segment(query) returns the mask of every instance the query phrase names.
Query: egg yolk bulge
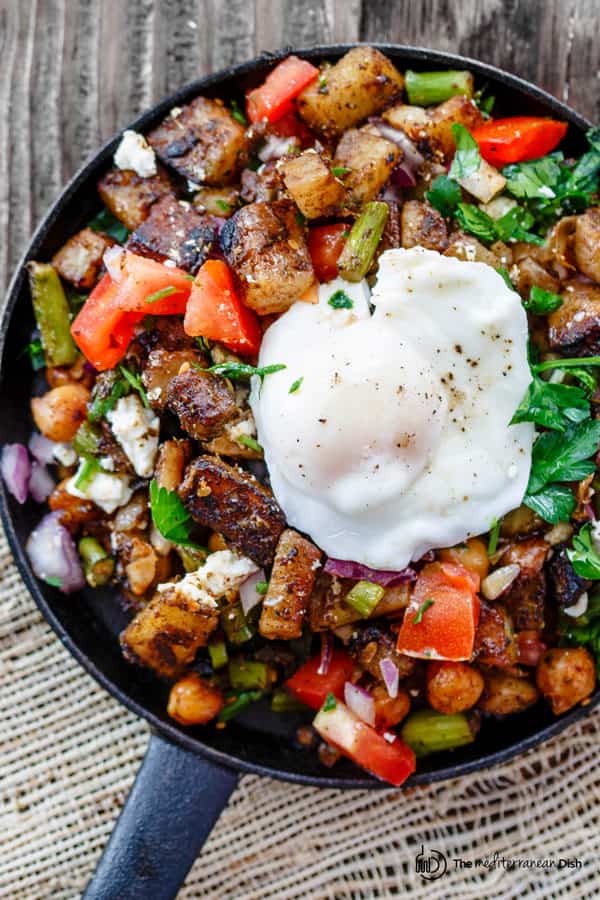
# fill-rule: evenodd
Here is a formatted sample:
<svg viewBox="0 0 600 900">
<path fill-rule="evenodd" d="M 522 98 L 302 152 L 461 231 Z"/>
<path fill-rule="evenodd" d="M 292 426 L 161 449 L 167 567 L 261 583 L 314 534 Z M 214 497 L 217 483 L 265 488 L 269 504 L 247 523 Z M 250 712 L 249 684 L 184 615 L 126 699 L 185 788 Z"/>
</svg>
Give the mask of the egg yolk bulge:
<svg viewBox="0 0 600 900">
<path fill-rule="evenodd" d="M 436 252 L 416 248 L 385 251 L 380 258 L 377 282 L 370 297 L 366 283 L 352 284 L 339 280 L 320 286 L 318 305 L 296 303 L 265 332 L 258 365 L 285 364 L 286 369 L 254 382 L 250 400 L 274 492 L 290 524 L 311 535 L 329 556 L 357 561 L 372 567 L 399 570 L 431 548 L 451 545 L 488 530 L 493 520 L 519 505 L 524 494 L 530 469 L 533 425 L 509 423 L 531 379 L 527 358 L 527 320 L 519 298 L 490 266 L 443 257 Z"/>
</svg>

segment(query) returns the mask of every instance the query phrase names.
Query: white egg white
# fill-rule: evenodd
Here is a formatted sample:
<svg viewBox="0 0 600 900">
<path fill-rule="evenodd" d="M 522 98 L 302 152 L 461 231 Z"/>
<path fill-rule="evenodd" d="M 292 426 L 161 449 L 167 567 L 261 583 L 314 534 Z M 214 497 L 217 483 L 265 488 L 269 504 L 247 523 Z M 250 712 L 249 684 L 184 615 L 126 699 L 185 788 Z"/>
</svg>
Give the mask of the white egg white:
<svg viewBox="0 0 600 900">
<path fill-rule="evenodd" d="M 494 520 L 520 504 L 526 488 L 531 460 L 533 425 L 509 423 L 531 379 L 527 358 L 527 320 L 519 298 L 494 269 L 482 263 L 461 261 L 419 248 L 386 251 L 380 258 L 378 278 L 370 298 L 367 283 L 351 284 L 340 279 L 320 287 L 318 305 L 297 302 L 265 332 L 258 365 L 285 364 L 286 369 L 253 384 L 251 403 L 275 495 L 291 525 L 307 533 L 329 556 L 353 560 L 374 568 L 400 570 L 432 548 L 450 546 L 488 530 Z M 340 289 L 352 301 L 352 308 L 334 308 L 328 301 Z M 290 393 L 291 386 L 301 378 L 300 387 Z"/>
</svg>

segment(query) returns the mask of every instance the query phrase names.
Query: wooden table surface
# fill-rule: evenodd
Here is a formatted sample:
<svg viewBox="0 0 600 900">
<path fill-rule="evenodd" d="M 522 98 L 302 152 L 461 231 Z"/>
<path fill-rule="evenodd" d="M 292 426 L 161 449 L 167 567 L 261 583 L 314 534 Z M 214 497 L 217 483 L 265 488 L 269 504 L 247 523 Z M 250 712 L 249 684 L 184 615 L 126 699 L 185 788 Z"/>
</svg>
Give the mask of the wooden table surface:
<svg viewBox="0 0 600 900">
<path fill-rule="evenodd" d="M 282 46 L 359 40 L 396 42 L 452 51 L 485 60 L 534 81 L 596 121 L 599 111 L 600 43 L 597 34 L 600 0 L 278 0 L 0 0 L 0 279 L 4 283 L 10 275 L 31 232 L 66 180 L 96 147 L 159 98 L 200 75 Z"/>
</svg>

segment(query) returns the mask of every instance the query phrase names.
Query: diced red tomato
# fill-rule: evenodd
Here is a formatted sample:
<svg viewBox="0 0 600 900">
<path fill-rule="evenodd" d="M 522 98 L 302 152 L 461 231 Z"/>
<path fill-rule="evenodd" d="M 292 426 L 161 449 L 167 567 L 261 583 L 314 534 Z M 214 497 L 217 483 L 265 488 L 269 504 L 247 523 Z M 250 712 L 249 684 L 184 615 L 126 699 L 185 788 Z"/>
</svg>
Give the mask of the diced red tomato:
<svg viewBox="0 0 600 900">
<path fill-rule="evenodd" d="M 340 650 L 333 650 L 327 673 L 320 676 L 317 671 L 320 664 L 320 655 L 312 658 L 299 668 L 286 683 L 288 690 L 300 701 L 315 710 L 322 706 L 328 694 L 333 694 L 337 699 L 342 699 L 344 695 L 344 683 L 349 680 L 354 668 L 354 662 L 346 653 Z"/>
<path fill-rule="evenodd" d="M 183 315 L 191 292 L 193 280 L 188 273 L 176 267 L 169 267 L 156 260 L 125 251 L 121 268 L 122 277 L 118 284 L 119 288 L 116 298 L 116 305 L 126 311 L 141 312 L 145 315 Z M 159 296 L 163 291 L 165 296 Z"/>
<path fill-rule="evenodd" d="M 471 131 L 472 135 L 477 142 L 482 156 L 487 162 L 498 167 L 513 163 L 539 158 L 555 149 L 567 132 L 567 123 L 551 119 L 525 116 L 517 116 L 503 119 L 491 120 Z"/>
<path fill-rule="evenodd" d="M 206 260 L 194 281 L 184 320 L 184 329 L 188 335 L 205 337 L 212 340 L 218 340 L 234 352 L 252 356 L 258 352 L 262 335 L 258 319 L 254 312 L 244 306 L 236 294 L 231 271 L 225 262 L 220 260 Z"/>
<path fill-rule="evenodd" d="M 299 117 L 296 113 L 292 111 L 286 114 L 270 126 L 269 133 L 273 134 L 279 137 L 286 138 L 296 137 L 299 141 L 302 149 L 314 143 L 315 137 L 313 133 Z"/>
<path fill-rule="evenodd" d="M 338 701 L 333 709 L 320 709 L 312 724 L 325 741 L 335 747 L 343 754 L 378 778 L 399 787 L 416 769 L 415 755 L 410 747 L 397 737 L 391 742 L 353 714 L 344 704 Z"/>
<path fill-rule="evenodd" d="M 480 581 L 479 576 L 457 563 L 435 562 L 425 566 L 418 577 L 398 637 L 397 649 L 404 654 L 423 659 L 439 659 L 452 661 L 469 660 L 472 655 L 480 605 L 477 593 Z"/>
<path fill-rule="evenodd" d="M 316 226 L 309 229 L 308 240 L 308 247 L 315 273 L 319 282 L 329 282 L 338 276 L 337 262 L 344 246 L 348 231 L 348 226 L 342 223 L 330 225 Z"/>
<path fill-rule="evenodd" d="M 275 122 L 293 109 L 293 101 L 302 91 L 309 84 L 317 78 L 319 70 L 309 62 L 292 55 L 280 62 L 269 74 L 262 85 L 247 93 L 246 104 L 247 119 L 253 124 L 265 120 L 269 122 Z"/>
<path fill-rule="evenodd" d="M 114 367 L 125 354 L 134 334 L 136 324 L 144 315 L 136 313 L 125 313 L 115 304 L 119 288 L 106 273 L 91 293 L 72 324 L 71 330 L 74 340 L 88 361 L 100 371 Z"/>
</svg>

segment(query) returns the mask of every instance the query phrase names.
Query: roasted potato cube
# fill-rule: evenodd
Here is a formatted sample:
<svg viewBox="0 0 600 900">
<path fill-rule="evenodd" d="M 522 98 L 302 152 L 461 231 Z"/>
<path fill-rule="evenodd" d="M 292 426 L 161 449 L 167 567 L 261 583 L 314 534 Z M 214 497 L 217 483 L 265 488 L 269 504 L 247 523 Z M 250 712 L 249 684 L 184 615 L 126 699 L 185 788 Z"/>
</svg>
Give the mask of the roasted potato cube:
<svg viewBox="0 0 600 900">
<path fill-rule="evenodd" d="M 404 203 L 401 214 L 401 244 L 404 249 L 419 246 L 440 252 L 447 250 L 449 243 L 446 224 L 441 214 L 428 204 L 413 199 Z"/>
<path fill-rule="evenodd" d="M 530 257 L 526 257 L 517 263 L 518 275 L 517 284 L 517 288 L 519 292 L 524 299 L 528 300 L 532 286 L 536 286 L 548 291 L 555 293 L 558 291 L 560 286 L 558 280 L 551 275 L 539 262 Z"/>
<path fill-rule="evenodd" d="M 209 217 L 202 217 L 187 201 L 178 200 L 173 194 L 162 198 L 153 205 L 147 217 L 128 239 L 127 247 L 135 253 L 162 261 L 168 259 L 172 260 L 178 267 L 195 274 L 207 257 L 210 250 L 217 238 L 217 223 Z"/>
<path fill-rule="evenodd" d="M 113 534 L 113 545 L 118 557 L 117 573 L 126 583 L 126 587 L 136 597 L 142 596 L 151 586 L 155 580 L 157 564 L 157 556 L 152 546 L 140 537 L 131 533 L 116 531 Z"/>
<path fill-rule="evenodd" d="M 600 208 L 596 207 L 588 210 L 576 218 L 574 251 L 577 265 L 580 271 L 596 282 L 600 283 Z"/>
<path fill-rule="evenodd" d="M 588 356 L 600 353 L 600 287 L 580 282 L 569 282 L 561 295 L 563 299 L 563 305 L 548 316 L 548 337 L 550 345 L 553 349 L 560 350 L 569 356 Z"/>
<path fill-rule="evenodd" d="M 548 551 L 548 544 L 541 538 L 532 537 L 510 545 L 501 558 L 501 565 L 519 564 L 521 572 L 502 599 L 517 631 L 529 630 L 540 631 L 545 627 L 545 616 L 546 577 L 543 567 Z"/>
<path fill-rule="evenodd" d="M 226 423 L 234 417 L 238 411 L 233 394 L 226 380 L 217 375 L 191 368 L 169 380 L 166 389 L 168 408 L 178 417 L 182 428 L 194 438 L 199 440 L 211 438 L 220 432 Z"/>
<path fill-rule="evenodd" d="M 554 714 L 560 715 L 590 696 L 594 690 L 596 681 L 594 658 L 584 647 L 574 647 L 572 648 L 553 648 L 544 654 L 537 667 L 536 676 L 537 685 L 544 697 L 549 703 Z"/>
<path fill-rule="evenodd" d="M 98 192 L 104 204 L 125 226 L 129 231 L 133 231 L 142 223 L 149 213 L 151 207 L 157 200 L 173 191 L 173 187 L 170 180 L 163 169 L 159 169 L 157 175 L 143 179 L 133 171 L 114 168 L 98 181 Z"/>
<path fill-rule="evenodd" d="M 465 261 L 473 261 L 485 263 L 497 269 L 502 263 L 496 255 L 473 236 L 459 232 L 455 232 L 449 238 L 450 244 L 444 252 L 445 256 L 453 257 Z"/>
<path fill-rule="evenodd" d="M 315 277 L 306 242 L 304 230 L 297 220 L 297 212 L 292 201 L 283 200 L 270 203 L 261 202 L 250 204 L 236 212 L 223 226 L 220 237 L 223 250 L 238 279 L 242 301 L 261 315 L 283 312 L 306 291 L 314 281 Z"/>
<path fill-rule="evenodd" d="M 334 176 L 327 162 L 312 148 L 298 156 L 285 159 L 281 164 L 282 177 L 288 192 L 304 216 L 309 219 L 334 215 L 344 205 L 346 194 L 344 186 L 340 180 Z"/>
<path fill-rule="evenodd" d="M 479 708 L 488 713 L 495 716 L 502 716 L 521 712 L 538 701 L 539 695 L 537 688 L 533 683 L 524 678 L 520 678 L 507 673 L 492 673 L 484 675 L 485 685 L 484 690 L 478 704 Z"/>
<path fill-rule="evenodd" d="M 456 145 L 451 126 L 458 123 L 470 130 L 484 123 L 483 116 L 473 101 L 464 96 L 454 96 L 433 109 L 424 110 L 420 108 L 401 105 L 394 106 L 383 113 L 383 118 L 395 127 L 401 129 L 416 143 L 427 141 L 432 151 L 437 151 L 445 160 L 449 160 L 455 152 Z"/>
<path fill-rule="evenodd" d="M 224 218 L 230 217 L 238 207 L 240 203 L 240 191 L 239 187 L 232 186 L 230 187 L 201 187 L 194 195 L 192 199 L 193 206 L 198 212 Z"/>
<path fill-rule="evenodd" d="M 189 104 L 167 116 L 160 125 L 147 135 L 147 139 L 160 159 L 184 177 L 196 183 L 217 186 L 231 183 L 244 164 L 249 146 L 244 127 L 235 120 L 222 101 L 199 97 Z"/>
<path fill-rule="evenodd" d="M 244 169 L 241 176 L 241 190 L 240 195 L 243 201 L 250 203 L 263 201 L 270 202 L 281 199 L 284 192 L 284 186 L 276 160 L 271 160 L 260 167 L 258 171 L 250 169 Z"/>
<path fill-rule="evenodd" d="M 48 505 L 53 512 L 60 512 L 60 522 L 73 533 L 77 532 L 81 527 L 103 518 L 103 511 L 91 501 L 76 497 L 66 489 L 71 477 L 67 477 L 58 483 L 48 498 Z"/>
<path fill-rule="evenodd" d="M 109 236 L 95 231 L 90 228 L 85 228 L 68 240 L 54 256 L 52 260 L 52 264 L 62 278 L 74 285 L 76 288 L 85 290 L 93 287 L 97 280 L 102 264 L 104 251 L 115 242 Z"/>
<path fill-rule="evenodd" d="M 317 547 L 292 529 L 286 529 L 281 535 L 277 547 L 268 590 L 263 602 L 259 626 L 260 634 L 269 639 L 289 640 L 301 636 L 303 624 L 307 609 L 307 603 L 313 589 L 317 570 L 320 565 L 321 553 Z"/>
<path fill-rule="evenodd" d="M 517 661 L 518 649 L 514 634 L 512 622 L 505 608 L 500 603 L 491 603 L 481 599 L 480 604 L 480 615 L 475 637 L 474 654 L 478 662 L 487 665 L 502 668 L 509 668 L 515 665 Z"/>
<path fill-rule="evenodd" d="M 167 403 L 167 385 L 174 377 L 178 375 L 182 366 L 203 365 L 203 358 L 200 353 L 192 350 L 167 350 L 158 348 L 151 351 L 143 366 L 142 375 L 142 382 L 146 390 L 149 402 L 152 408 L 160 412 L 164 409 Z"/>
<path fill-rule="evenodd" d="M 216 629 L 219 619 L 217 603 L 199 600 L 181 590 L 174 584 L 155 592 L 152 599 L 135 617 L 122 633 L 120 639 L 122 650 L 127 660 L 153 669 L 158 675 L 168 678 L 175 678 L 192 663 L 199 648 L 205 646 L 211 633 Z"/>
<path fill-rule="evenodd" d="M 164 487 L 168 492 L 177 490 L 183 479 L 184 470 L 190 455 L 190 440 L 175 440 L 171 439 L 163 442 L 160 446 L 155 469 L 155 476 L 159 487 Z"/>
<path fill-rule="evenodd" d="M 285 517 L 270 491 L 249 474 L 214 457 L 201 455 L 187 467 L 179 495 L 195 521 L 222 534 L 227 542 L 261 566 L 270 565 L 273 560 L 278 540 L 285 526 Z"/>
<path fill-rule="evenodd" d="M 390 141 L 365 129 L 359 130 L 351 129 L 344 134 L 337 147 L 333 162 L 334 167 L 342 167 L 350 170 L 344 177 L 344 183 L 352 201 L 359 206 L 374 199 L 389 178 L 393 169 L 400 161 L 402 154 L 399 148 Z"/>
<path fill-rule="evenodd" d="M 404 80 L 393 64 L 378 50 L 368 47 L 358 47 L 349 51 L 335 65 L 323 71 L 323 77 L 309 85 L 298 97 L 297 105 L 300 116 L 311 128 L 330 136 L 335 136 L 381 110 L 402 91 Z"/>
</svg>

